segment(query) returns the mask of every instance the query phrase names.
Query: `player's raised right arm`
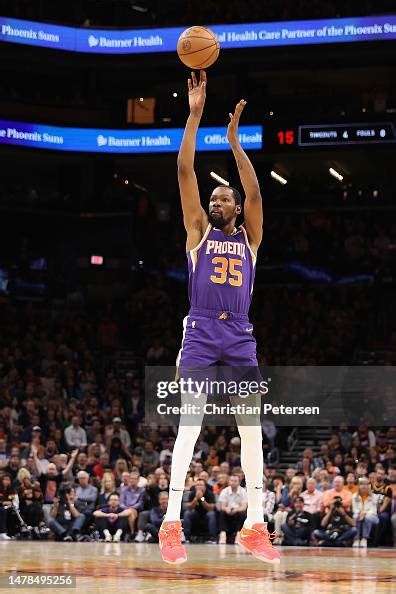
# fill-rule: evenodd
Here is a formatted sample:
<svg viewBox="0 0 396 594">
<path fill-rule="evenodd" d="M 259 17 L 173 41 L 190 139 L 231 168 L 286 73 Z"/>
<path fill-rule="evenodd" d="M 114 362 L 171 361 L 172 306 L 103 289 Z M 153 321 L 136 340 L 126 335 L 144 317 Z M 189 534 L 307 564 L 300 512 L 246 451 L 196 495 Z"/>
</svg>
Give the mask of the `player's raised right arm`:
<svg viewBox="0 0 396 594">
<path fill-rule="evenodd" d="M 202 115 L 206 97 L 206 73 L 201 69 L 199 84 L 193 71 L 188 83 L 190 114 L 187 121 L 177 160 L 178 168 L 178 177 L 182 206 L 184 223 L 187 233 L 187 243 L 186 247 L 187 251 L 195 247 L 199 243 L 208 224 L 207 216 L 201 205 L 197 180 L 194 168 L 194 162 L 196 143 L 196 136 Z"/>
</svg>

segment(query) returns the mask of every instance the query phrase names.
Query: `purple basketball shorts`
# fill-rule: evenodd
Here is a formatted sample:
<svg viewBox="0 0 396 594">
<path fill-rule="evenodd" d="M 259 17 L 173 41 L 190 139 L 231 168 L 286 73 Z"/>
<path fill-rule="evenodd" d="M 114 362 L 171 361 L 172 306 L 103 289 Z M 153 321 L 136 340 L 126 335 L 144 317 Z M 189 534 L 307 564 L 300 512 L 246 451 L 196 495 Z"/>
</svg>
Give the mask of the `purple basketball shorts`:
<svg viewBox="0 0 396 594">
<path fill-rule="evenodd" d="M 180 370 L 187 369 L 201 369 L 213 366 L 244 367 L 244 366 L 257 367 L 256 341 L 252 334 L 253 327 L 249 320 L 247 315 L 220 311 L 205 310 L 192 308 L 184 321 L 183 338 L 177 361 Z"/>
</svg>

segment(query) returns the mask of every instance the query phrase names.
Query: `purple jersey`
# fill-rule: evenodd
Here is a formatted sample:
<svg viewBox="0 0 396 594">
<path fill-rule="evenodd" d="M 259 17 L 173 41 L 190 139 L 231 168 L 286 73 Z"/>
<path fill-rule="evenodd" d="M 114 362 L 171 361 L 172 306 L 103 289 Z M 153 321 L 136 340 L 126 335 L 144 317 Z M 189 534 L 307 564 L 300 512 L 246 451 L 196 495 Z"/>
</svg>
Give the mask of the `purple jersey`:
<svg viewBox="0 0 396 594">
<path fill-rule="evenodd" d="M 225 235 L 222 230 L 216 228 L 209 224 L 201 241 L 197 247 L 188 252 L 189 284 L 189 297 L 191 308 L 198 308 L 206 310 L 230 312 L 247 315 L 249 310 L 253 288 L 256 258 L 250 248 L 245 228 L 241 226 L 230 235 Z"/>
</svg>

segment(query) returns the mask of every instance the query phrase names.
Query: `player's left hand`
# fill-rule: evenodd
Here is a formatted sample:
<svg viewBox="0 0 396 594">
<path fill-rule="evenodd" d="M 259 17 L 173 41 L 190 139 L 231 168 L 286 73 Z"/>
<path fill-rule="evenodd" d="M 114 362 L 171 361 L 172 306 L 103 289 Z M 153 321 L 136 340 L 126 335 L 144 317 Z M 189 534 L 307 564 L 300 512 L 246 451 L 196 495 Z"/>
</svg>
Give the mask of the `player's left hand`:
<svg viewBox="0 0 396 594">
<path fill-rule="evenodd" d="M 234 113 L 229 112 L 230 121 L 228 125 L 227 132 L 227 138 L 231 146 L 232 146 L 239 142 L 238 133 L 239 120 L 243 110 L 247 102 L 243 99 L 241 99 L 236 106 Z"/>
</svg>

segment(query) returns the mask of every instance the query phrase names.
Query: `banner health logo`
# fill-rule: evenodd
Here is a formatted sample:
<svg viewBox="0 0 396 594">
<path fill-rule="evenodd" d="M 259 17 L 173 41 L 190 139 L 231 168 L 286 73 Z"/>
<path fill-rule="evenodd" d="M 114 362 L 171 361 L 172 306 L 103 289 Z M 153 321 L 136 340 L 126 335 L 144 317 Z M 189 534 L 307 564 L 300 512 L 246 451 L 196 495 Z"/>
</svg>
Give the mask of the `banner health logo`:
<svg viewBox="0 0 396 594">
<path fill-rule="evenodd" d="M 95 36 L 91 34 L 88 38 L 88 41 L 89 47 L 96 47 L 99 43 L 99 39 L 95 37 Z"/>
<path fill-rule="evenodd" d="M 101 147 L 107 145 L 107 138 L 100 134 L 100 135 L 97 136 L 97 143 L 99 147 Z"/>
</svg>

